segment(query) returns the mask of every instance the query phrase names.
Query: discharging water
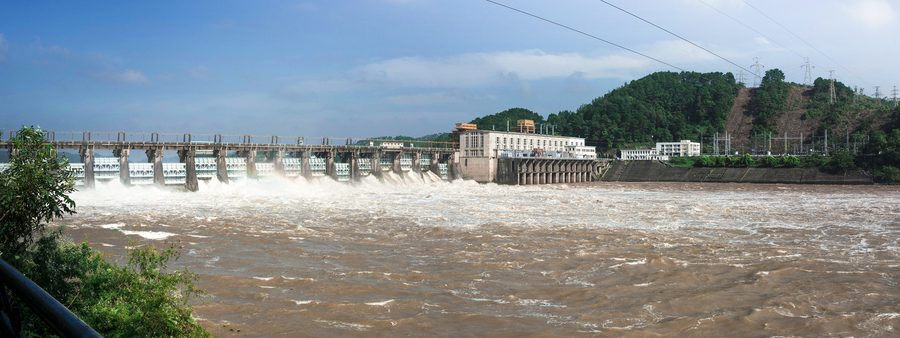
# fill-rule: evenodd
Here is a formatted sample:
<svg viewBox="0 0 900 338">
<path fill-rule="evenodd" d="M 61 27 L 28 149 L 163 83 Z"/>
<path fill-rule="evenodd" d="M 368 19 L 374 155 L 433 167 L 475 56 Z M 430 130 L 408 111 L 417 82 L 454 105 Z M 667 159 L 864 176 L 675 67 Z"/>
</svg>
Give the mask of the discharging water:
<svg viewBox="0 0 900 338">
<path fill-rule="evenodd" d="M 300 181 L 292 182 L 245 182 L 205 185 L 196 193 L 151 188 L 106 186 L 73 195 L 79 213 L 59 221 L 76 241 L 87 240 L 95 247 L 119 256 L 130 241 L 163 244 L 163 240 L 180 241 L 182 256 L 173 267 L 190 269 L 200 275 L 199 285 L 213 296 L 194 308 L 203 326 L 224 337 L 509 336 L 581 336 L 585 337 L 708 336 L 900 336 L 900 194 L 897 187 L 718 184 L 617 183 L 529 186 L 480 185 L 470 182 L 416 182 L 383 184 L 371 179 L 356 187 L 327 181 Z"/>
</svg>

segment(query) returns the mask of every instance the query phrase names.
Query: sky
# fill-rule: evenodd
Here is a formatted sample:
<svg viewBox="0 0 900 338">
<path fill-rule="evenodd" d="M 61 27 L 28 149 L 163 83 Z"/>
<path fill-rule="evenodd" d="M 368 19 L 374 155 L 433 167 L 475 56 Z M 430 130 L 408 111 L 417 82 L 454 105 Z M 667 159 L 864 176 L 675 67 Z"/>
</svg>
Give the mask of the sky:
<svg viewBox="0 0 900 338">
<path fill-rule="evenodd" d="M 455 124 L 520 106 L 544 115 L 577 108 L 631 81 L 658 71 L 732 72 L 737 79 L 743 69 L 747 86 L 754 86 L 755 57 L 762 70 L 781 69 L 789 82 L 805 82 L 804 56 L 810 59 L 812 78 L 828 78 L 832 69 L 837 80 L 873 96 L 878 85 L 884 97 L 900 84 L 900 43 L 900 2 L 881 0 L 583 0 L 494 0 L 594 36 L 588 36 L 484 0 L 404 0 L 274 1 L 94 1 L 88 2 L 0 1 L 0 129 L 11 130 L 34 124 L 45 130 L 261 135 L 356 138 L 405 135 L 415 137 L 450 131 Z M 599 40 L 605 40 L 650 57 L 642 56 Z M 649 23 L 681 36 L 683 40 Z"/>
</svg>

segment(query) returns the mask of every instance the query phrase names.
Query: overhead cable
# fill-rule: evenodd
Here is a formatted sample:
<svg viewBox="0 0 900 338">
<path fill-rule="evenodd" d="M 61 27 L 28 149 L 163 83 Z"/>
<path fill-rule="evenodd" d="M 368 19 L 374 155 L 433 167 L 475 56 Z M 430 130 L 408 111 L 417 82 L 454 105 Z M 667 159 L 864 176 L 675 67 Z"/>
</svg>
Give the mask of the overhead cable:
<svg viewBox="0 0 900 338">
<path fill-rule="evenodd" d="M 832 59 L 826 54 L 821 51 L 784 26 L 770 17 L 760 10 L 750 4 L 746 1 L 742 1 L 747 5 L 755 10 L 773 22 L 796 37 L 821 54 L 840 67 L 863 82 L 870 86 L 867 82 L 846 68 L 836 61 Z"/>
<path fill-rule="evenodd" d="M 760 35 L 768 40 L 773 42 L 786 49 L 801 57 L 805 57 L 804 56 L 778 42 L 762 33 L 755 29 L 731 16 L 712 6 L 708 4 L 702 0 L 698 0 L 698 1 L 714 10 L 727 17 L 749 29 Z"/>
<path fill-rule="evenodd" d="M 562 24 L 515 8 L 490 0 L 486 0 L 486 1 L 497 5 L 544 21 L 567 29 L 581 34 L 606 43 L 620 48 L 668 66 L 682 71 L 686 71 L 681 68 L 655 58 L 620 45 L 603 39 L 593 35 L 571 27 Z"/>
<path fill-rule="evenodd" d="M 749 70 L 719 55 L 703 47 L 672 32 L 643 18 L 625 10 L 610 3 L 604 0 L 599 0 L 602 2 L 621 11 L 626 13 L 647 23 L 666 32 L 699 48 L 741 69 L 745 70 L 749 72 Z"/>
</svg>

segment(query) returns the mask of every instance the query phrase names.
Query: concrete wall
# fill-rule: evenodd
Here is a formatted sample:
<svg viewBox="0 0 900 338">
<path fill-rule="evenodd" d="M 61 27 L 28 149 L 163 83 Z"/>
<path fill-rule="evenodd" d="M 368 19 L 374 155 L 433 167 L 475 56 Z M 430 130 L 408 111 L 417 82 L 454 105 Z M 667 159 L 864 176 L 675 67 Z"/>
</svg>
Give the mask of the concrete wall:
<svg viewBox="0 0 900 338">
<path fill-rule="evenodd" d="M 458 159 L 461 172 L 463 179 L 472 180 L 481 183 L 493 182 L 496 177 L 497 159 L 495 158 L 480 157 L 474 158 L 459 157 Z"/>
<path fill-rule="evenodd" d="M 655 161 L 620 161 L 613 164 L 600 180 L 605 181 L 642 182 L 723 182 L 746 183 L 783 183 L 806 184 L 873 184 L 872 179 L 858 171 L 849 171 L 842 175 L 834 175 L 822 172 L 817 169 L 801 168 L 682 168 L 670 167 Z"/>
</svg>

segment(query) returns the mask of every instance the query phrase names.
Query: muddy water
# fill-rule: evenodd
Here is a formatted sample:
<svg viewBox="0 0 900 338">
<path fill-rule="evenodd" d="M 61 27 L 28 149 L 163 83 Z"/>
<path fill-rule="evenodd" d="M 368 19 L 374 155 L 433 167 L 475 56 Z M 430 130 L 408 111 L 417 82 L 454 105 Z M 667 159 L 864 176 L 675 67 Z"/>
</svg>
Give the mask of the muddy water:
<svg viewBox="0 0 900 338">
<path fill-rule="evenodd" d="M 175 267 L 186 267 L 200 274 L 200 285 L 213 296 L 195 308 L 203 326 L 222 336 L 272 337 L 469 336 L 582 336 L 586 337 L 707 336 L 897 336 L 900 330 L 900 192 L 897 187 L 715 184 L 598 184 L 530 186 L 505 186 L 423 181 L 383 184 L 370 180 L 354 187 L 331 182 L 259 182 L 204 186 L 199 193 L 109 186 L 74 194 L 79 214 L 62 220 L 72 237 L 114 254 L 121 254 L 130 241 L 156 243 L 179 240 L 183 252 Z"/>
</svg>

